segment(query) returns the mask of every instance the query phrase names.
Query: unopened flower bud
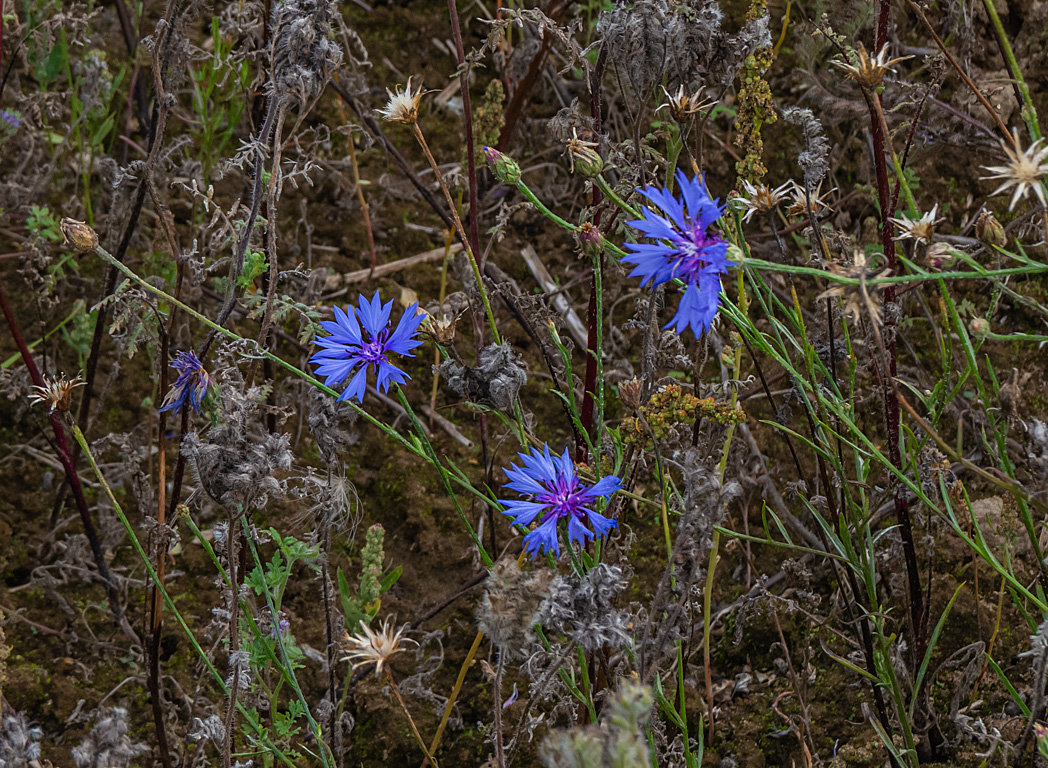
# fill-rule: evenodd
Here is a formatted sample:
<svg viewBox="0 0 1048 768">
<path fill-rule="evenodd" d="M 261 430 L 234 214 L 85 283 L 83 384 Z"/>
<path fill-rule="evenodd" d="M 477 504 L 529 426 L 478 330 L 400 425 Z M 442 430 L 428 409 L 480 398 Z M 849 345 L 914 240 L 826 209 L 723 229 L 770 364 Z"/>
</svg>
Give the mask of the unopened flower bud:
<svg viewBox="0 0 1048 768">
<path fill-rule="evenodd" d="M 1003 226 L 997 218 L 990 211 L 983 210 L 977 217 L 975 225 L 975 231 L 977 239 L 986 246 L 991 248 L 996 246 L 1003 248 L 1007 243 L 1007 237 Z"/>
<path fill-rule="evenodd" d="M 501 182 L 515 186 L 521 180 L 521 173 L 520 168 L 516 161 L 494 148 L 486 145 L 483 149 L 485 156 L 495 177 Z"/>
<path fill-rule="evenodd" d="M 604 245 L 604 239 L 598 228 L 590 222 L 584 222 L 580 227 L 576 234 L 577 241 L 584 255 L 591 257 L 598 256 L 603 251 Z"/>
<path fill-rule="evenodd" d="M 65 238 L 65 242 L 78 252 L 83 253 L 93 251 L 99 246 L 99 240 L 95 231 L 84 222 L 75 220 L 71 218 L 63 218 L 60 223 L 60 230 Z"/>
<path fill-rule="evenodd" d="M 990 332 L 990 323 L 984 318 L 973 318 L 970 322 L 968 328 L 970 334 L 978 339 L 985 338 Z"/>
<path fill-rule="evenodd" d="M 931 270 L 939 270 L 947 268 L 952 265 L 956 258 L 955 252 L 949 244 L 942 242 L 936 242 L 927 247 L 924 256 L 924 262 Z"/>
</svg>

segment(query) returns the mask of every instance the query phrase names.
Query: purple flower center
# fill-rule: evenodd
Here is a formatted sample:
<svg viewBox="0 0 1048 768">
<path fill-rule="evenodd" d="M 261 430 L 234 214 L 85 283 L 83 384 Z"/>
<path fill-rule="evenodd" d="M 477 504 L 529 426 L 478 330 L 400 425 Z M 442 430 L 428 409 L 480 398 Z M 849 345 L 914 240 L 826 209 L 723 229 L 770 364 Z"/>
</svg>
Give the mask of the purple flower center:
<svg viewBox="0 0 1048 768">
<path fill-rule="evenodd" d="M 706 249 L 718 243 L 720 238 L 709 235 L 704 227 L 697 223 L 689 221 L 690 231 L 685 233 L 683 237 L 675 238 L 674 244 L 676 248 L 673 270 L 673 274 L 686 282 L 694 283 L 711 263 L 704 258 Z"/>
<path fill-rule="evenodd" d="M 347 357 L 356 357 L 365 364 L 371 364 L 375 365 L 386 364 L 389 362 L 386 354 L 386 341 L 388 333 L 387 329 L 383 329 L 369 341 L 362 343 L 358 352 L 347 353 Z"/>
<path fill-rule="evenodd" d="M 549 486 L 549 493 L 540 495 L 539 501 L 551 507 L 551 512 L 558 517 L 563 517 L 574 514 L 578 514 L 584 505 L 584 501 L 580 496 L 578 478 L 566 479 L 558 476 Z M 549 519 L 547 514 L 543 519 Z"/>
</svg>

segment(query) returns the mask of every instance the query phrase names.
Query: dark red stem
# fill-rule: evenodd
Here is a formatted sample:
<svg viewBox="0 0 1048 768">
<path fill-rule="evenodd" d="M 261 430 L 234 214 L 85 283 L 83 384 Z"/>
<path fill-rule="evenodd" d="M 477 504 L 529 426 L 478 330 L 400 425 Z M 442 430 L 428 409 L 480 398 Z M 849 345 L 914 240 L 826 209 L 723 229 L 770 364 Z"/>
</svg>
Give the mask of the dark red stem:
<svg viewBox="0 0 1048 768">
<path fill-rule="evenodd" d="M 59 413 L 51 410 L 49 417 L 55 437 L 54 445 L 76 503 L 98 572 L 105 588 L 112 612 L 118 626 L 133 642 L 138 643 L 139 639 L 126 620 L 121 600 L 106 563 L 99 538 L 93 523 L 66 434 Z M 24 363 L 34 384 L 39 387 L 44 387 L 45 383 L 26 344 L 4 290 L 0 284 L 0 307 Z"/>
</svg>

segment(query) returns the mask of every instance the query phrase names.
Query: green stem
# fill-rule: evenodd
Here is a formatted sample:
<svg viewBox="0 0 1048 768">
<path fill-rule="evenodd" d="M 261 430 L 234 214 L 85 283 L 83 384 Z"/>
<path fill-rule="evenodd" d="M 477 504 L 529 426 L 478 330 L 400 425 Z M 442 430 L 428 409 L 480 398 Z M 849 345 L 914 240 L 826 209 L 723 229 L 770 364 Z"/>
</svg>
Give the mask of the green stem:
<svg viewBox="0 0 1048 768">
<path fill-rule="evenodd" d="M 185 634 L 195 652 L 207 668 L 222 694 L 228 697 L 228 689 L 223 678 L 218 672 L 188 626 L 155 570 L 127 517 L 101 472 L 83 433 L 74 422 L 69 425 L 74 438 L 90 465 L 99 483 L 105 492 L 135 551 L 168 609 Z M 295 764 L 278 748 L 268 738 L 264 730 L 255 722 L 253 714 L 238 703 L 237 708 L 254 730 L 254 736 L 284 764 L 290 768 L 295 768 Z"/>
<path fill-rule="evenodd" d="M 1024 105 L 1022 113 L 1032 141 L 1042 138 L 1038 123 L 1037 114 L 1028 86 L 1023 77 L 1021 69 L 1009 42 L 1000 18 L 996 10 L 994 0 L 983 0 L 983 4 L 992 23 L 1004 58 L 1021 94 Z"/>
<path fill-rule="evenodd" d="M 604 194 L 618 207 L 624 212 L 636 219 L 642 218 L 642 213 L 622 199 L 607 182 L 603 177 L 598 175 L 593 180 L 600 190 Z"/>
</svg>

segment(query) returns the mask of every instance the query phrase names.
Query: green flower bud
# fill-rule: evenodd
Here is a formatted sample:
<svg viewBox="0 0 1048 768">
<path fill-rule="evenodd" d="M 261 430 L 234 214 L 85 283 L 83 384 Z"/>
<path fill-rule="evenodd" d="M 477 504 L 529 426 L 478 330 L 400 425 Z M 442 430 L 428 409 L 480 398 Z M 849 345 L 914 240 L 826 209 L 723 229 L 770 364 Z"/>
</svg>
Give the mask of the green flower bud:
<svg viewBox="0 0 1048 768">
<path fill-rule="evenodd" d="M 520 168 L 516 161 L 492 147 L 484 146 L 483 151 L 494 175 L 500 182 L 515 186 L 521 179 L 521 173 Z"/>
</svg>

